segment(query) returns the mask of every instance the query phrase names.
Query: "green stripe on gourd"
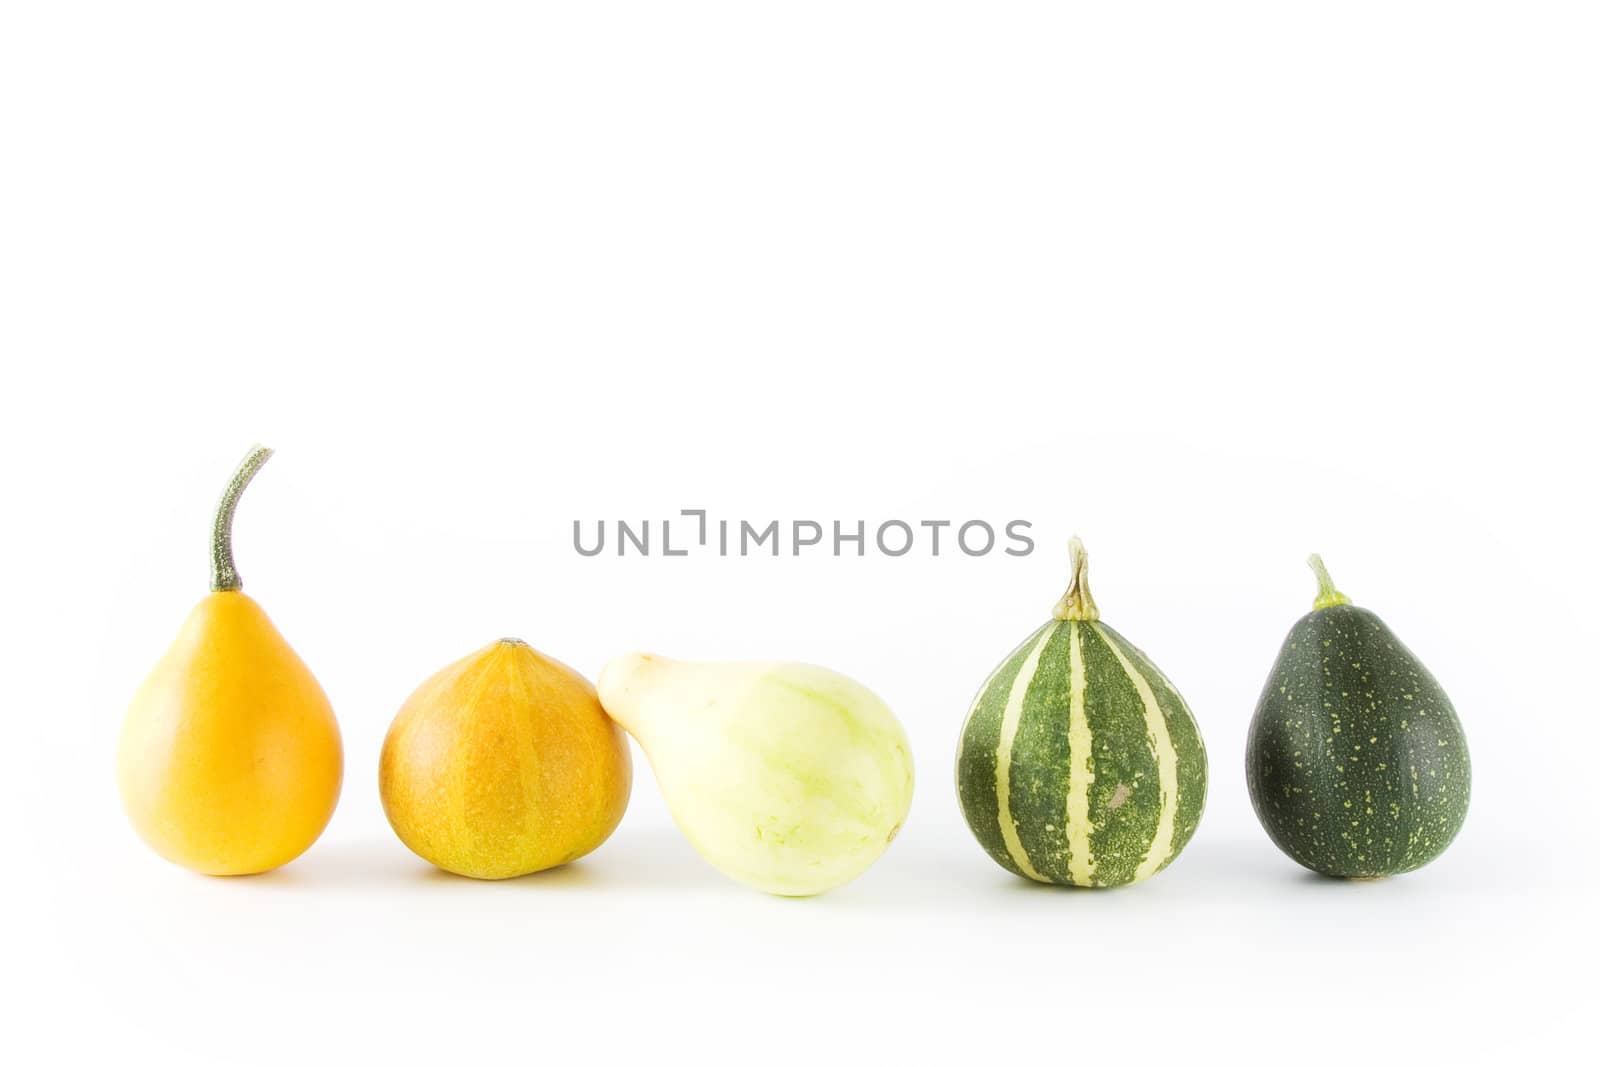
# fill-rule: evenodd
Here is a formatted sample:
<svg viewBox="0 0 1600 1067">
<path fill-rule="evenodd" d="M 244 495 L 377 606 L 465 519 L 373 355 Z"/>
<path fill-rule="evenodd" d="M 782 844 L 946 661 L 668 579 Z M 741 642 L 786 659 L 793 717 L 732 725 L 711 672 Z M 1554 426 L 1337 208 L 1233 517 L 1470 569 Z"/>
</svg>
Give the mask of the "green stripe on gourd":
<svg viewBox="0 0 1600 1067">
<path fill-rule="evenodd" d="M 1319 557 L 1310 558 L 1320 585 L 1314 608 L 1291 628 L 1261 695 L 1250 727 L 1246 757 L 1247 781 L 1254 808 L 1270 837 L 1286 854 L 1304 866 L 1332 877 L 1371 878 L 1415 870 L 1440 855 L 1464 822 L 1470 795 L 1471 768 L 1465 737 L 1450 700 L 1428 670 L 1373 612 L 1355 606 L 1335 588 Z"/>
<path fill-rule="evenodd" d="M 1006 870 L 1037 881 L 1085 886 L 1117 886 L 1141 880 L 1168 865 L 1191 837 L 1202 813 L 1206 786 L 1206 754 L 1195 721 L 1175 688 L 1142 652 L 1102 621 L 1087 586 L 1083 546 L 1073 539 L 1073 579 L 1053 618 L 1015 649 L 985 683 L 974 700 L 964 728 L 957 760 L 958 793 L 969 827 L 991 857 Z"/>
</svg>

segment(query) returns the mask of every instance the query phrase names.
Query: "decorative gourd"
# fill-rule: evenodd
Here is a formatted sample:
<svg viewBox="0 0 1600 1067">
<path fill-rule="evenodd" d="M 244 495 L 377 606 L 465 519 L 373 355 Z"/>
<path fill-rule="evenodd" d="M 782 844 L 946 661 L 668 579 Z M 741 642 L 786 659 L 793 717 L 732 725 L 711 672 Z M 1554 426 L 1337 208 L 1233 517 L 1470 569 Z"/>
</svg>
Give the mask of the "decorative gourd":
<svg viewBox="0 0 1600 1067">
<path fill-rule="evenodd" d="M 514 877 L 567 863 L 594 850 L 610 836 L 624 814 L 631 790 L 632 764 L 626 738 L 602 710 L 593 687 L 583 676 L 516 639 L 502 639 L 445 667 L 424 682 L 400 709 L 385 739 L 380 760 L 379 787 L 384 811 L 397 836 L 415 853 L 445 870 L 485 880 Z"/>
<path fill-rule="evenodd" d="M 333 814 L 342 784 L 343 754 L 338 726 L 326 696 L 314 677 L 254 600 L 245 595 L 232 557 L 231 524 L 239 496 L 272 451 L 257 446 L 246 457 L 223 494 L 213 523 L 211 592 L 191 612 L 180 633 L 133 698 L 123 723 L 118 752 L 118 783 L 129 819 L 147 844 L 166 859 L 207 875 L 238 875 L 264 872 L 294 859 L 317 839 Z"/>
<path fill-rule="evenodd" d="M 738 882 L 781 896 L 808 896 L 828 891 L 858 876 L 885 851 L 907 816 L 913 789 L 912 757 L 904 731 L 887 706 L 864 686 L 831 670 L 800 663 L 683 663 L 657 656 L 634 654 L 613 659 L 602 671 L 597 687 L 604 709 L 638 741 L 647 755 L 675 821 L 696 850 L 715 867 Z"/>
<path fill-rule="evenodd" d="M 1208 762 L 1196 722 L 1176 689 L 1142 652 L 1102 621 L 1088 589 L 1082 543 L 1072 539 L 1072 579 L 1051 620 L 1014 650 L 981 687 L 967 717 L 957 758 L 958 792 L 967 823 L 990 856 L 1004 869 L 1036 881 L 1090 887 L 1120 886 L 1149 877 L 1170 863 L 1193 835 L 1204 807 Z"/>
<path fill-rule="evenodd" d="M 1309 558 L 1320 584 L 1313 611 L 1294 624 L 1267 679 L 1250 726 L 1246 754 L 1248 787 L 1256 813 L 1274 843 L 1301 865 L 1328 876 L 1373 878 L 1415 870 L 1443 853 L 1466 818 L 1470 789 L 1470 762 L 1463 730 L 1448 697 L 1429 672 L 1373 612 L 1354 606 L 1336 589 L 1319 556 Z"/>
</svg>

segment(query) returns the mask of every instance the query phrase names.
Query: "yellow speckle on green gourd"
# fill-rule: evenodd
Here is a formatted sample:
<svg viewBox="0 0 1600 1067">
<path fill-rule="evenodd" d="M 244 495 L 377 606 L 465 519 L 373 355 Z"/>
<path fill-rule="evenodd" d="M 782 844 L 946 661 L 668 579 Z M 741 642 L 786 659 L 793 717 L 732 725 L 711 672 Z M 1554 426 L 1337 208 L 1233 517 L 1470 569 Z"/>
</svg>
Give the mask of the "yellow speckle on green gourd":
<svg viewBox="0 0 1600 1067">
<path fill-rule="evenodd" d="M 1297 622 L 1283 644 L 1252 718 L 1246 754 L 1247 778 L 1257 815 L 1275 843 L 1296 862 L 1327 875 L 1366 879 L 1413 870 L 1442 854 L 1464 821 L 1470 792 L 1470 765 L 1460 723 L 1447 696 L 1423 666 L 1372 612 L 1355 606 L 1335 586 L 1319 556 L 1309 559 L 1319 585 L 1312 611 Z M 1347 794 L 1359 789 L 1366 815 L 1374 814 L 1373 793 L 1404 798 L 1389 803 L 1389 816 L 1400 832 L 1352 853 L 1319 820 L 1316 808 L 1338 799 L 1346 810 L 1356 809 Z M 1294 742 L 1307 711 L 1320 720 L 1326 761 L 1305 762 Z M 1292 705 L 1285 695 L 1311 684 L 1325 695 L 1315 706 Z M 1394 714 L 1400 707 L 1429 726 L 1413 731 L 1411 719 Z M 1418 834 L 1422 825 L 1440 828 L 1438 834 Z M 1266 800 L 1284 795 L 1286 786 L 1292 803 Z"/>
</svg>

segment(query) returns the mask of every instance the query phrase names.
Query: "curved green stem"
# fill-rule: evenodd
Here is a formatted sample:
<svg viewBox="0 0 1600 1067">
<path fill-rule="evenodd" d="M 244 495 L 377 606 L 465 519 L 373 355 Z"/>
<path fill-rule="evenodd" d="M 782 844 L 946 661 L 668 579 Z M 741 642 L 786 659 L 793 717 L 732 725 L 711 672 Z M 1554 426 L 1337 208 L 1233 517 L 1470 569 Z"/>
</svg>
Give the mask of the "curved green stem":
<svg viewBox="0 0 1600 1067">
<path fill-rule="evenodd" d="M 1086 575 L 1087 555 L 1080 539 L 1074 536 L 1069 543 L 1071 558 L 1072 573 L 1069 585 L 1065 593 L 1055 606 L 1053 614 L 1056 619 L 1064 621 L 1094 621 L 1100 618 L 1099 612 L 1089 589 Z"/>
<path fill-rule="evenodd" d="M 1313 606 L 1313 610 L 1320 610 L 1330 607 L 1352 603 L 1349 598 L 1337 590 L 1329 573 L 1320 556 L 1314 553 L 1308 558 L 1308 563 L 1316 575 L 1319 585 L 1318 595 Z"/>
<path fill-rule="evenodd" d="M 234 513 L 243 490 L 272 454 L 272 449 L 257 445 L 248 452 L 225 489 L 214 516 L 211 546 L 211 590 L 216 591 L 234 591 L 242 588 L 242 582 L 234 564 L 232 549 L 232 524 Z"/>
</svg>

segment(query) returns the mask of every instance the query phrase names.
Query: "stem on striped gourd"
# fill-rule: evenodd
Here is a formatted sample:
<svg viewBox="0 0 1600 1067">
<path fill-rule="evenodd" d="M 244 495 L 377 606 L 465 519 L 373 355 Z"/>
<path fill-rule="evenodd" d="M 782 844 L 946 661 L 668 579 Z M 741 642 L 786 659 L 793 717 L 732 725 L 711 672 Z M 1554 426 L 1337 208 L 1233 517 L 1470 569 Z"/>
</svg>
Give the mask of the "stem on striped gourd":
<svg viewBox="0 0 1600 1067">
<path fill-rule="evenodd" d="M 1089 589 L 1086 576 L 1087 554 L 1080 539 L 1074 536 L 1069 543 L 1072 571 L 1069 585 L 1065 593 L 1055 606 L 1053 614 L 1056 619 L 1064 621 L 1094 621 L 1100 618 L 1099 612 Z"/>
<path fill-rule="evenodd" d="M 216 591 L 235 591 L 242 588 L 242 582 L 233 561 L 231 530 L 234 513 L 243 490 L 272 454 L 272 449 L 257 445 L 248 452 L 225 489 L 215 514 L 211 542 L 211 590 Z"/>
<path fill-rule="evenodd" d="M 1313 606 L 1313 610 L 1320 610 L 1330 607 L 1352 603 L 1350 599 L 1337 589 L 1320 555 L 1314 553 L 1308 558 L 1308 563 L 1316 575 L 1319 586 L 1318 594 Z"/>
</svg>

